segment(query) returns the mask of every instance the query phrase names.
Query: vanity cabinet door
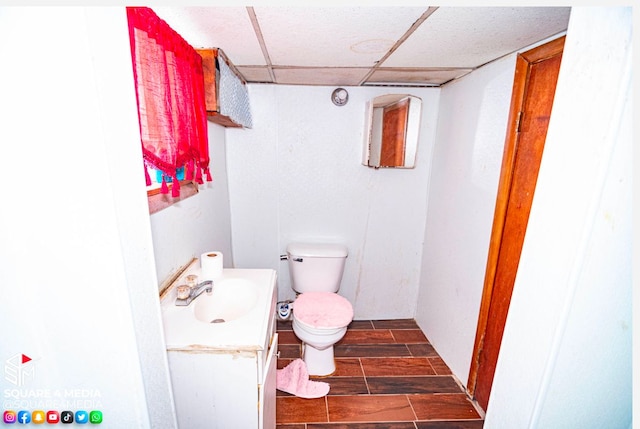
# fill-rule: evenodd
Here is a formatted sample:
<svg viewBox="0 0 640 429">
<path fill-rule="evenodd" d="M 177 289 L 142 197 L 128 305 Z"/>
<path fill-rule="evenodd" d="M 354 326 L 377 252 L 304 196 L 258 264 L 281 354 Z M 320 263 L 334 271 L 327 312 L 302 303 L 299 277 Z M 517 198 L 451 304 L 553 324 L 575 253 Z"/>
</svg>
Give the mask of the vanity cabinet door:
<svg viewBox="0 0 640 429">
<path fill-rule="evenodd" d="M 276 380 L 277 360 L 278 338 L 278 334 L 275 334 L 271 345 L 265 367 L 264 378 L 261 385 L 259 385 L 259 400 L 260 406 L 259 429 L 275 429 L 276 421 Z"/>
</svg>

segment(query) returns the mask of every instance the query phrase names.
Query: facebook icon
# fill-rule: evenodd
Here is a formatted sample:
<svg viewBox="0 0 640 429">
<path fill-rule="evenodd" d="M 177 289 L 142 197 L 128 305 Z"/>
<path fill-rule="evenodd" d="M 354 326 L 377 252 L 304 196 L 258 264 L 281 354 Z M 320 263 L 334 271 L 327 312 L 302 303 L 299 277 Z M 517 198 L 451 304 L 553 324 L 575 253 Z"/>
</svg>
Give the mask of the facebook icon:
<svg viewBox="0 0 640 429">
<path fill-rule="evenodd" d="M 29 411 L 24 411 L 24 410 L 18 412 L 18 419 L 17 419 L 20 424 L 27 424 L 31 422 L 31 416 Z"/>
</svg>

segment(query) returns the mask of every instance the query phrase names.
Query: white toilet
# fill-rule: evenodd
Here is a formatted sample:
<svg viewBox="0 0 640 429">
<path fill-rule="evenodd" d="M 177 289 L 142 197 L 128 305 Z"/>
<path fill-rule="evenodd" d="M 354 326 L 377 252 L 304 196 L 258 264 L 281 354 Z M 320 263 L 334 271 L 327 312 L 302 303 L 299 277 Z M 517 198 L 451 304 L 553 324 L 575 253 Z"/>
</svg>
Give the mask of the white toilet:
<svg viewBox="0 0 640 429">
<path fill-rule="evenodd" d="M 287 256 L 293 290 L 298 294 L 293 304 L 292 323 L 293 331 L 303 344 L 302 358 L 310 375 L 323 376 L 331 374 L 336 371 L 333 346 L 345 335 L 348 326 L 353 319 L 353 308 L 350 302 L 338 294 L 348 250 L 345 246 L 336 244 L 291 243 L 287 247 Z"/>
</svg>

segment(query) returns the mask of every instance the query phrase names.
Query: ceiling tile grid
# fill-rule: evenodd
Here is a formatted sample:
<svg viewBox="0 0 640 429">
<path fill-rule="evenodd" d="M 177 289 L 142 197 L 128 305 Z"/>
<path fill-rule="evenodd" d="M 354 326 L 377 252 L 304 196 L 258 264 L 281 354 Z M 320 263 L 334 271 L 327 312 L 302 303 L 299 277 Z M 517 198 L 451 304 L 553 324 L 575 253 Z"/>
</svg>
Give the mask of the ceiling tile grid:
<svg viewBox="0 0 640 429">
<path fill-rule="evenodd" d="M 329 67 L 372 67 L 421 15 L 427 8 L 377 7 L 342 7 L 310 8 L 295 7 L 291 8 L 254 8 L 273 65 L 284 66 Z M 375 46 L 383 46 L 376 51 Z"/>
<path fill-rule="evenodd" d="M 267 65 L 261 49 L 259 41 L 254 31 L 250 17 L 245 7 L 153 7 L 153 10 L 187 41 L 195 48 L 221 48 L 234 65 Z"/>
<path fill-rule="evenodd" d="M 196 48 L 221 48 L 247 82 L 295 85 L 396 85 L 439 86 L 456 79 L 489 62 L 555 36 L 560 37 L 568 26 L 571 7 L 400 7 L 318 7 L 314 6 L 284 7 L 258 6 L 254 7 L 216 6 L 212 7 L 153 7 L 154 11 Z"/>
<path fill-rule="evenodd" d="M 444 7 L 435 11 L 384 63 L 385 67 L 452 67 L 475 68 L 565 30 L 567 25 L 569 8 L 497 7 Z"/>
</svg>

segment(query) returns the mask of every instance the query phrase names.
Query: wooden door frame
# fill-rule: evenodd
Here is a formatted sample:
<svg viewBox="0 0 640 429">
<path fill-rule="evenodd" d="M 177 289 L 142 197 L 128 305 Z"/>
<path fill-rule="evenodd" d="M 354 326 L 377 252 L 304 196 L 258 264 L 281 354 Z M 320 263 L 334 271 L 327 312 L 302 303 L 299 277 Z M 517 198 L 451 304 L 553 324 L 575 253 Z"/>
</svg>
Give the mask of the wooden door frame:
<svg viewBox="0 0 640 429">
<path fill-rule="evenodd" d="M 480 365 L 480 358 L 488 325 L 490 305 L 494 294 L 493 287 L 497 269 L 500 250 L 513 176 L 521 115 L 528 84 L 530 67 L 535 63 L 556 55 L 563 50 L 565 35 L 541 46 L 517 55 L 510 110 L 508 119 L 505 143 L 492 229 L 488 253 L 483 289 L 472 358 L 467 385 L 467 390 L 471 397 L 475 395 Z"/>
<path fill-rule="evenodd" d="M 408 96 L 392 104 L 384 106 L 382 118 L 383 125 L 382 130 L 382 140 L 380 154 L 380 167 L 393 167 L 404 166 L 405 162 L 405 146 L 410 102 Z"/>
</svg>

